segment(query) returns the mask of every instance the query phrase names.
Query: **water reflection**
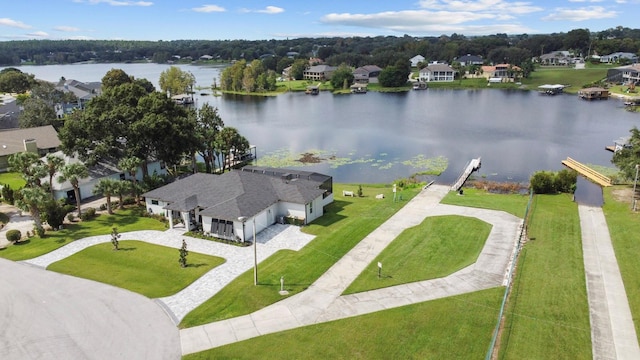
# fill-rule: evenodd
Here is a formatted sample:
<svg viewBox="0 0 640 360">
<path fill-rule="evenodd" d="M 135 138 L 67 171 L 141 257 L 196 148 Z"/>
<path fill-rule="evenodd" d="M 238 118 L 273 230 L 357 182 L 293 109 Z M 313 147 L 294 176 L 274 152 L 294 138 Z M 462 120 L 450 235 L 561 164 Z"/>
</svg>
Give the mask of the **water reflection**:
<svg viewBox="0 0 640 360">
<path fill-rule="evenodd" d="M 574 199 L 578 204 L 590 206 L 600 207 L 604 204 L 603 193 L 602 187 L 588 180 L 581 176 L 578 176 L 577 186 Z"/>
</svg>

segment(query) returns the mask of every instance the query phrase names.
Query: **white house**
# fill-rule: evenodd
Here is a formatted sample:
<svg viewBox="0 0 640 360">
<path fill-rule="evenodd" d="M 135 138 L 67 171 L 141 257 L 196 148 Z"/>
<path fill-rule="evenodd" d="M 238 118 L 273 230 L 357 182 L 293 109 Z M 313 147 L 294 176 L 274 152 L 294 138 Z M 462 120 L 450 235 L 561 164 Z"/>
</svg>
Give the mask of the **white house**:
<svg viewBox="0 0 640 360">
<path fill-rule="evenodd" d="M 83 200 L 96 195 L 93 191 L 96 185 L 101 179 L 110 178 L 117 180 L 131 180 L 131 176 L 121 170 L 114 164 L 107 162 L 99 162 L 94 166 L 88 167 L 89 177 L 79 180 L 80 199 Z M 75 202 L 75 193 L 73 187 L 69 181 L 61 182 L 57 181 L 61 173 L 57 172 L 52 179 L 52 186 L 55 199 L 66 199 L 73 203 Z M 166 175 L 166 168 L 161 162 L 157 161 L 148 164 L 148 170 L 150 174 Z M 78 158 L 66 156 L 60 151 L 53 154 L 64 159 L 66 164 L 77 163 L 82 163 Z M 139 167 L 135 178 L 140 181 L 143 177 L 142 169 Z M 48 175 L 42 181 L 48 183 L 49 180 Z M 42 159 L 46 164 L 46 155 Z"/>
<path fill-rule="evenodd" d="M 425 61 L 425 57 L 421 55 L 416 55 L 410 59 L 411 67 L 418 67 L 418 64 Z"/>
<path fill-rule="evenodd" d="M 429 64 L 428 66 L 420 70 L 419 75 L 419 80 L 422 82 L 450 82 L 454 81 L 456 71 L 450 66 L 446 64 Z"/>
<path fill-rule="evenodd" d="M 219 175 L 200 173 L 194 174 L 144 194 L 147 209 L 150 213 L 162 214 L 169 219 L 170 226 L 173 228 L 174 219 L 186 225 L 190 230 L 200 228 L 206 234 L 229 240 L 244 241 L 252 237 L 253 230 L 252 225 L 256 225 L 256 234 L 270 225 L 288 218 L 295 219 L 303 224 L 309 223 L 323 215 L 324 207 L 333 201 L 332 184 L 332 177 L 318 173 L 281 169 L 247 166 L 240 170 L 236 170 Z"/>
</svg>

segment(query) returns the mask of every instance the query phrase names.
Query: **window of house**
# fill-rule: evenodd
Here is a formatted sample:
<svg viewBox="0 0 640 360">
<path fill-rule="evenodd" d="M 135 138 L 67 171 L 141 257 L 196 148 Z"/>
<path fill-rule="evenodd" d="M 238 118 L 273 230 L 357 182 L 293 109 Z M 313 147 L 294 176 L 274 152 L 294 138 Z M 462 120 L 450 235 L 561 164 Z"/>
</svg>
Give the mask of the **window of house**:
<svg viewBox="0 0 640 360">
<path fill-rule="evenodd" d="M 159 201 L 157 200 L 151 200 L 151 204 L 154 205 L 159 205 Z"/>
<path fill-rule="evenodd" d="M 309 209 L 310 213 L 313 213 L 313 203 L 312 201 L 309 205 Z"/>
</svg>

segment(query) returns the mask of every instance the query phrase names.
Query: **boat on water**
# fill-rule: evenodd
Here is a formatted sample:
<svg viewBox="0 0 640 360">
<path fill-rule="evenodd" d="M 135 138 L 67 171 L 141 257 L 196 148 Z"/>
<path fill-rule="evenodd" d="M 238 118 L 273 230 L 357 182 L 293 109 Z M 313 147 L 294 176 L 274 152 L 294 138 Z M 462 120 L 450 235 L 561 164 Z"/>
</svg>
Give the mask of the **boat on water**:
<svg viewBox="0 0 640 360">
<path fill-rule="evenodd" d="M 565 88 L 565 85 L 557 84 L 546 84 L 538 87 L 539 93 L 542 95 L 551 95 L 549 96 L 556 95 L 562 93 L 564 88 Z"/>
</svg>

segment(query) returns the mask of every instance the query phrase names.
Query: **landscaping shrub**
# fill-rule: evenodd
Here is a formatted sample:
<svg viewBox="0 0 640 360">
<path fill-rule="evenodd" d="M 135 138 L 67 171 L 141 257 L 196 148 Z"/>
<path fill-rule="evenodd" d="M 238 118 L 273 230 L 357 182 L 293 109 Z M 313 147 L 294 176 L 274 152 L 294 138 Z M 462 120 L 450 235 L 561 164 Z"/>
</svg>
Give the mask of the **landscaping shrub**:
<svg viewBox="0 0 640 360">
<path fill-rule="evenodd" d="M 51 200 L 46 203 L 42 212 L 42 216 L 43 220 L 49 224 L 54 230 L 58 229 L 63 223 L 65 216 L 75 209 L 73 205 L 67 205 L 58 201 Z"/>
<path fill-rule="evenodd" d="M 132 205 L 136 203 L 135 200 L 135 198 L 130 196 L 128 196 L 123 199 L 123 204 L 126 205 Z"/>
<path fill-rule="evenodd" d="M 536 194 L 552 194 L 560 192 L 563 193 L 571 193 L 575 192 L 577 179 L 577 175 L 576 171 L 564 169 L 556 173 L 547 171 L 538 171 L 530 178 L 530 186 Z"/>
<path fill-rule="evenodd" d="M 96 217 L 96 209 L 94 208 L 87 208 L 80 216 L 80 217 L 82 221 L 86 221 L 92 219 Z"/>
<path fill-rule="evenodd" d="M 14 190 L 11 189 L 10 185 L 4 185 L 3 184 L 1 193 L 2 197 L 6 203 L 13 205 L 14 205 L 15 200 L 14 195 Z"/>
<path fill-rule="evenodd" d="M 6 237 L 8 241 L 17 242 L 21 239 L 22 235 L 20 231 L 21 230 L 13 229 L 12 230 L 8 230 L 6 233 Z"/>
<path fill-rule="evenodd" d="M 73 213 L 68 213 L 67 218 L 68 221 L 71 222 L 75 222 L 75 214 Z"/>
</svg>

